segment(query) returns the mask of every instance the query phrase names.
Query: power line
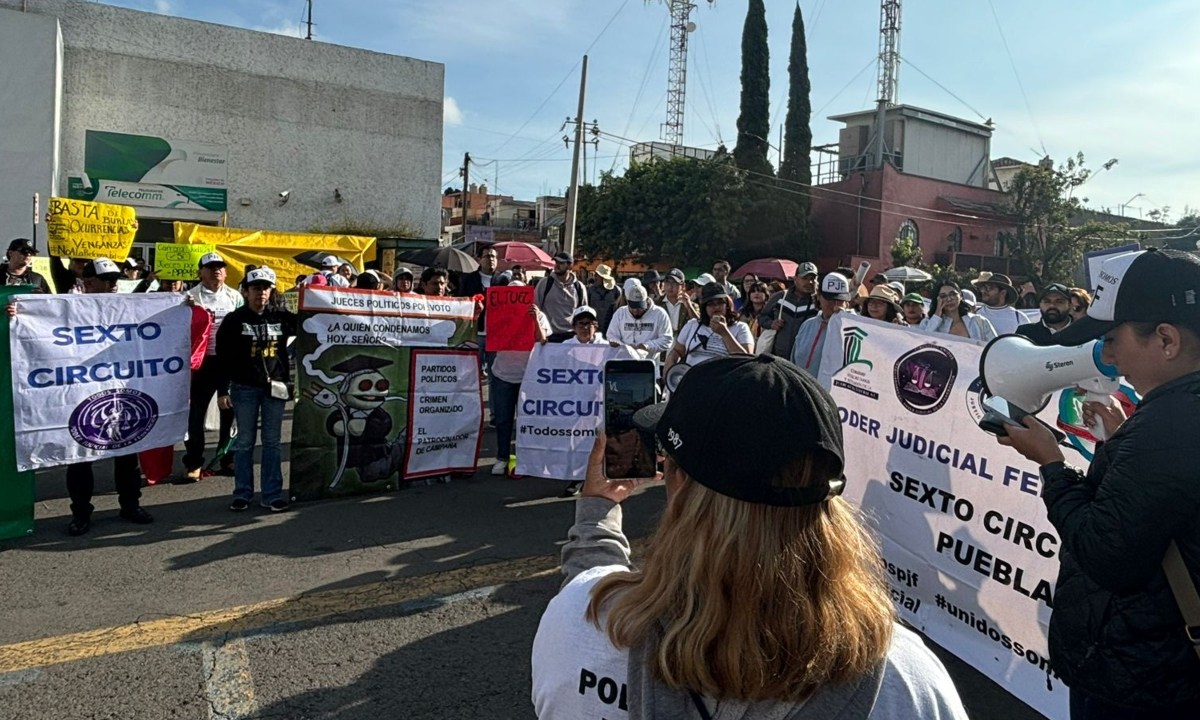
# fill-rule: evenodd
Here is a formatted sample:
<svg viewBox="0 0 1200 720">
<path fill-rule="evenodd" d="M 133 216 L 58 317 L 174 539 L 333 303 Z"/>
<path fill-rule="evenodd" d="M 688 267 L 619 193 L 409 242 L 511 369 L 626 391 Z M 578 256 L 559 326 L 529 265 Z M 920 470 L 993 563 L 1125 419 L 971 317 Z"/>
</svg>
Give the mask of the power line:
<svg viewBox="0 0 1200 720">
<path fill-rule="evenodd" d="M 1050 155 L 1047 150 L 1029 99 L 1022 82 L 998 15 L 992 0 L 987 0 L 1001 40 L 1026 108 L 1044 155 Z"/>
<path fill-rule="evenodd" d="M 524 123 L 498 148 L 497 152 L 507 146 L 511 140 L 529 125 L 529 124 L 557 93 L 569 78 L 573 76 L 576 70 L 580 67 L 582 60 L 578 60 L 568 71 L 551 92 L 534 111 Z M 624 1 L 581 55 L 586 55 L 599 41 L 628 4 L 629 0 Z"/>
<path fill-rule="evenodd" d="M 818 115 L 823 111 L 847 90 L 852 84 L 858 80 L 866 70 L 870 68 L 878 62 L 878 57 L 872 57 L 837 93 L 818 109 L 812 112 L 814 116 Z"/>
<path fill-rule="evenodd" d="M 915 70 L 924 77 L 955 99 L 982 119 L 988 119 L 984 115 L 952 91 L 922 70 L 906 57 L 901 56 L 902 61 Z"/>
</svg>

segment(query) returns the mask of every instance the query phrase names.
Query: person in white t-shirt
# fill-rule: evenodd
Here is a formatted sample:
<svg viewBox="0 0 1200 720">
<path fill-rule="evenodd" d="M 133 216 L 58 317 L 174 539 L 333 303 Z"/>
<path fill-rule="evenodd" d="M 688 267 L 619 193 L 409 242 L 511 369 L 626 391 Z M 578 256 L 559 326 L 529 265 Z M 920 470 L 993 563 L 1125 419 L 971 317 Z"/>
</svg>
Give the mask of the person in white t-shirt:
<svg viewBox="0 0 1200 720">
<path fill-rule="evenodd" d="M 205 419 L 210 402 L 220 387 L 221 375 L 217 366 L 217 333 L 225 316 L 246 303 L 241 293 L 225 284 L 226 262 L 216 252 L 204 254 L 198 264 L 199 284 L 187 292 L 195 305 L 208 311 L 213 320 L 208 330 L 206 354 L 201 367 L 192 373 L 188 427 L 183 463 L 185 467 L 184 482 L 196 482 L 201 478 L 205 460 Z M 228 446 L 235 415 L 231 409 L 219 410 L 218 452 Z M 226 453 L 217 474 L 233 475 L 233 453 Z"/>
<path fill-rule="evenodd" d="M 562 344 L 603 344 L 607 342 L 599 329 L 599 324 L 596 311 L 589 306 L 585 305 L 575 309 L 570 317 L 573 335 Z"/>
<path fill-rule="evenodd" d="M 985 272 L 971 282 L 979 292 L 979 302 L 974 312 L 989 322 L 997 335 L 1015 334 L 1017 327 L 1028 321 L 1025 315 L 1014 307 L 1019 295 L 1017 290 L 1007 275 Z"/>
<path fill-rule="evenodd" d="M 749 327 L 746 323 L 736 320 L 732 299 L 721 284 L 709 281 L 701 287 L 699 300 L 700 318 L 688 321 L 680 331 L 664 365 L 664 375 L 676 364 L 681 363 L 692 366 L 709 359 L 737 354 L 749 354 L 754 352 L 754 341 Z"/>
<path fill-rule="evenodd" d="M 641 431 L 652 434 L 663 449 L 666 507 L 640 568 L 632 566 L 620 505 L 643 481 L 604 478 L 604 433 L 597 434 L 562 560 L 565 583 L 542 616 L 532 649 L 532 702 L 541 720 L 638 717 L 671 720 L 722 718 L 797 720 L 837 718 L 966 720 L 967 714 L 945 669 L 914 633 L 898 625 L 877 546 L 851 505 L 839 497 L 845 485 L 843 437 L 836 402 L 806 373 L 778 356 L 718 357 L 690 370 L 668 402 L 639 410 L 633 421 Z M 753 425 L 768 452 L 748 451 L 743 440 L 727 428 Z M 722 408 L 723 422 L 713 422 L 713 408 Z"/>
<path fill-rule="evenodd" d="M 640 357 L 657 360 L 661 354 L 669 350 L 673 342 L 673 335 L 670 318 L 666 310 L 655 303 L 649 296 L 647 289 L 636 279 L 628 279 L 624 287 L 625 304 L 616 310 L 609 326 L 608 341 L 613 347 L 628 346 Z"/>
</svg>

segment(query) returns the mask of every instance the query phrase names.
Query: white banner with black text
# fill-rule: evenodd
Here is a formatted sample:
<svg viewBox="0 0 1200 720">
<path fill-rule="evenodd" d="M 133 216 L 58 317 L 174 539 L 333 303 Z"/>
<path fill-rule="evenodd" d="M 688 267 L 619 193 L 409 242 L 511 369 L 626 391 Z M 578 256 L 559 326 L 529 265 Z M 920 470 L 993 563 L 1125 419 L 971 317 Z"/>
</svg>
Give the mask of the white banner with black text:
<svg viewBox="0 0 1200 720">
<path fill-rule="evenodd" d="M 23 295 L 14 300 L 18 310 L 10 325 L 17 470 L 28 470 L 133 453 L 171 445 L 182 440 L 186 430 L 189 403 L 191 311 L 178 293 L 142 294 Z"/>
</svg>

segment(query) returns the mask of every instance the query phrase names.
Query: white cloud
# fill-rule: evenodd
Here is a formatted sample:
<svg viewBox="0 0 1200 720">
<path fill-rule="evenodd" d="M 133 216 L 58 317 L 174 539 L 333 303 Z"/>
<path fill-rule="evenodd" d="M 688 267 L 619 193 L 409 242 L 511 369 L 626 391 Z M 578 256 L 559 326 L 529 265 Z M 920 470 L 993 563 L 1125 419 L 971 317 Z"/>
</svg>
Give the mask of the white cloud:
<svg viewBox="0 0 1200 720">
<path fill-rule="evenodd" d="M 456 101 L 453 97 L 446 96 L 444 101 L 443 114 L 443 120 L 444 124 L 453 125 L 462 125 L 464 120 L 463 114 Z"/>
<path fill-rule="evenodd" d="M 154 13 L 155 12 L 160 14 L 169 15 L 175 14 L 175 9 L 171 0 L 156 0 L 153 4 Z"/>
</svg>

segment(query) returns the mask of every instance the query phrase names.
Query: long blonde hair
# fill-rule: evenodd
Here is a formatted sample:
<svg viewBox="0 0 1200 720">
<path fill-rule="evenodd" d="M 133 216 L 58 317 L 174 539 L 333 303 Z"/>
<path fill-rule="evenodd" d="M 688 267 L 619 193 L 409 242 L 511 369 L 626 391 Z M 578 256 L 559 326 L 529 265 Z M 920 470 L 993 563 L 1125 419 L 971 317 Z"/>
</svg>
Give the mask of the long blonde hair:
<svg viewBox="0 0 1200 720">
<path fill-rule="evenodd" d="M 802 507 L 776 507 L 739 501 L 717 493 L 688 478 L 672 496 L 640 571 L 615 573 L 603 578 L 594 589 L 586 617 L 598 626 L 602 609 L 607 612 L 607 634 L 615 647 L 630 648 L 661 633 L 649 672 L 669 687 L 699 692 L 712 698 L 802 700 L 822 685 L 846 683 L 865 674 L 888 653 L 895 613 L 883 579 L 879 550 L 851 507 L 840 498 Z M 825 458 L 811 455 L 782 470 L 775 484 L 804 487 L 828 477 Z"/>
</svg>

